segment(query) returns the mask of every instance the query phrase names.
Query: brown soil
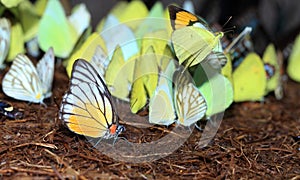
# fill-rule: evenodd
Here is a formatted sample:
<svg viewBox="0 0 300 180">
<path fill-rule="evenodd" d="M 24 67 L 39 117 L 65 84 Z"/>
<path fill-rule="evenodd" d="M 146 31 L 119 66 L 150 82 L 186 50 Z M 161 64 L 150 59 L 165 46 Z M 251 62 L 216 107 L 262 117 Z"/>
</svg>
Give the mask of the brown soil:
<svg viewBox="0 0 300 180">
<path fill-rule="evenodd" d="M 8 98 L 1 91 L 0 98 L 11 103 L 16 107 L 24 110 L 24 118 L 19 120 L 10 120 L 1 116 L 0 127 L 0 178 L 19 178 L 30 177 L 62 179 L 68 177 L 76 177 L 80 179 L 88 179 L 96 177 L 103 179 L 134 178 L 145 179 L 178 178 L 189 179 L 193 178 L 214 179 L 241 179 L 264 178 L 269 179 L 273 178 L 280 179 L 300 179 L 300 144 L 299 140 L 300 130 L 300 104 L 298 99 L 300 95 L 300 84 L 290 81 L 285 84 L 285 98 L 280 101 L 276 100 L 272 94 L 267 96 L 264 102 L 250 102 L 233 104 L 226 112 L 220 128 L 215 138 L 207 147 L 199 149 L 196 145 L 202 135 L 196 128 L 190 137 L 178 150 L 167 156 L 154 162 L 136 163 L 119 162 L 103 154 L 94 148 L 86 139 L 71 132 L 63 126 L 58 117 L 58 111 L 61 98 L 68 86 L 68 78 L 64 69 L 61 65 L 57 65 L 52 98 L 46 101 L 46 106 L 18 101 Z M 126 126 L 127 129 L 122 136 L 126 137 L 129 141 L 138 142 L 150 141 L 162 136 L 164 127 L 149 128 L 142 131 Z M 5 73 L 1 72 L 1 80 Z"/>
</svg>

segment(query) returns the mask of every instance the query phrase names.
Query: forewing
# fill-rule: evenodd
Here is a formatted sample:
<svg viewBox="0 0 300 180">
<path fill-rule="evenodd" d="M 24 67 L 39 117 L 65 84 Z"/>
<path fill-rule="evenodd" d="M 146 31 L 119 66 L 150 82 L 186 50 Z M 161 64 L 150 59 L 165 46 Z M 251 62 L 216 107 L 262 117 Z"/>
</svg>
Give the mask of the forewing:
<svg viewBox="0 0 300 180">
<path fill-rule="evenodd" d="M 185 62 L 188 66 L 193 66 L 199 63 L 205 59 L 205 58 L 212 50 L 217 44 L 219 40 L 218 36 L 216 36 L 207 30 L 200 28 L 190 26 L 192 27 L 179 28 L 181 29 L 176 30 L 172 33 L 172 37 L 171 37 L 175 53 L 179 60 L 180 65 L 181 64 Z"/>
<path fill-rule="evenodd" d="M 105 52 L 101 47 L 101 46 L 98 45 L 95 50 L 94 54 L 92 58 L 91 63 L 98 71 L 98 72 L 100 75 L 103 80 L 104 78 L 105 72 L 108 66 L 109 62 L 109 60 L 106 53 Z"/>
<path fill-rule="evenodd" d="M 48 98 L 51 94 L 52 85 L 54 74 L 54 70 L 55 60 L 53 48 L 49 48 L 49 49 L 42 58 L 37 64 L 37 72 L 42 84 L 43 88 L 43 92 Z"/>
</svg>

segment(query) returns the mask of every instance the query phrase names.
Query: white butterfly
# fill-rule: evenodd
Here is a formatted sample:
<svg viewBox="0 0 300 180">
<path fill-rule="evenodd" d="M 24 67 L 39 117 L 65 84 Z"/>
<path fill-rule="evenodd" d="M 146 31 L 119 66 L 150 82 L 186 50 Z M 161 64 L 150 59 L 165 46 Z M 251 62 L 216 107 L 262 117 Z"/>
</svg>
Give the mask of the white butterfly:
<svg viewBox="0 0 300 180">
<path fill-rule="evenodd" d="M 64 121 L 69 129 L 74 132 L 78 134 L 88 136 L 88 137 L 108 139 L 112 138 L 116 139 L 119 134 L 126 129 L 121 125 L 119 125 L 116 113 L 111 99 L 111 95 L 105 84 L 105 82 L 98 73 L 97 71 L 91 64 L 84 60 L 79 59 L 75 61 L 73 65 L 72 74 L 70 82 L 70 87 L 68 91 L 64 96 L 61 104 L 60 111 L 60 119 Z"/>
<path fill-rule="evenodd" d="M 120 23 L 118 19 L 113 15 L 109 14 L 104 25 L 104 27 L 100 34 L 103 39 L 104 39 L 107 49 L 108 54 L 111 60 L 114 51 L 118 45 L 121 47 L 124 56 L 124 60 L 126 61 L 131 57 L 139 52 L 139 50 L 136 38 L 133 32 L 127 25 Z"/>
<path fill-rule="evenodd" d="M 27 101 L 35 103 L 43 103 L 43 99 L 50 97 L 52 93 L 51 91 L 54 73 L 54 62 L 55 62 L 53 49 L 51 47 L 45 54 L 41 60 L 37 63 L 37 68 L 35 68 L 33 64 L 27 56 L 23 54 L 19 54 L 14 60 L 9 71 L 5 75 L 2 82 L 2 88 L 4 93 L 9 96 L 16 99 L 21 100 Z"/>
<path fill-rule="evenodd" d="M 201 93 L 197 88 L 192 82 L 192 78 L 181 68 L 174 70 L 175 66 L 171 64 L 173 60 L 171 60 L 166 70 L 165 77 L 161 76 L 159 82 L 156 92 L 152 99 L 150 99 L 149 112 L 149 119 L 150 123 L 165 125 L 168 125 L 176 122 L 185 126 L 189 126 L 201 119 L 205 114 L 207 109 L 207 105 Z M 172 92 L 172 85 L 170 74 L 173 75 L 174 88 L 174 92 Z M 161 106 L 162 102 L 166 106 Z M 176 117 L 174 113 L 178 116 Z"/>
<path fill-rule="evenodd" d="M 8 53 L 10 45 L 10 37 L 11 29 L 9 20 L 5 18 L 0 18 L 0 68 L 4 68 L 3 63 Z"/>
<path fill-rule="evenodd" d="M 107 55 L 101 46 L 98 45 L 95 49 L 95 51 L 91 61 L 91 63 L 94 67 L 94 68 L 98 70 L 98 72 L 102 79 L 104 79 L 105 72 L 110 62 L 110 61 L 107 56 Z"/>
</svg>

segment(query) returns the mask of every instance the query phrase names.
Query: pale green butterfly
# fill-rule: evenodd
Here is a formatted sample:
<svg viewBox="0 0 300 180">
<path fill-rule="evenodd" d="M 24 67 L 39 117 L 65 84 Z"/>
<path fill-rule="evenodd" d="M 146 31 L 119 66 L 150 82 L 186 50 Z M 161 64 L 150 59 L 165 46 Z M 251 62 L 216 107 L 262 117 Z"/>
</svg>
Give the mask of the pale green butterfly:
<svg viewBox="0 0 300 180">
<path fill-rule="evenodd" d="M 3 91 L 6 95 L 11 97 L 15 99 L 37 103 L 43 103 L 43 99 L 50 97 L 52 93 L 51 91 L 54 73 L 54 53 L 51 47 L 45 54 L 42 59 L 38 63 L 36 68 L 30 60 L 26 55 L 22 54 L 17 55 L 12 64 L 9 70 L 5 75 L 2 82 L 2 87 Z"/>
<path fill-rule="evenodd" d="M 157 59 L 156 55 L 152 46 L 150 46 L 145 52 L 145 53 L 138 57 L 137 57 L 134 68 L 133 82 L 131 91 L 130 102 L 131 112 L 136 113 L 144 107 L 147 103 L 147 97 L 151 98 L 156 88 L 158 81 L 158 68 Z"/>
<path fill-rule="evenodd" d="M 47 4 L 45 11 L 40 21 L 38 31 L 38 40 L 40 48 L 44 51 L 51 47 L 53 47 L 56 56 L 63 58 L 65 58 L 69 56 L 79 38 L 84 31 L 90 24 L 90 14 L 84 4 L 80 4 L 75 7 L 72 13 L 69 17 L 66 17 L 65 12 L 59 0 L 50 0 Z"/>
<path fill-rule="evenodd" d="M 121 49 L 118 45 L 114 51 L 114 52 L 111 60 L 109 61 L 107 59 L 106 57 L 105 64 L 107 64 L 107 61 L 109 62 L 109 63 L 105 71 L 105 79 L 107 83 L 107 85 L 112 95 L 116 97 L 125 101 L 129 101 L 129 94 L 131 87 L 132 80 L 134 71 L 135 60 L 135 56 L 134 56 L 126 61 L 125 62 L 124 57 L 122 49 Z"/>
<path fill-rule="evenodd" d="M 4 67 L 3 63 L 6 58 L 9 51 L 10 43 L 10 37 L 11 29 L 9 20 L 5 18 L 1 18 L 0 21 L 0 45 L 1 43 L 0 50 L 0 68 L 4 68 Z"/>
<path fill-rule="evenodd" d="M 223 112 L 232 104 L 233 100 L 233 87 L 230 81 L 216 70 L 209 65 L 207 61 L 198 65 L 198 66 L 194 73 L 193 78 L 195 81 L 197 87 L 202 94 L 206 101 L 207 107 L 206 116 L 209 117 L 213 115 L 218 113 Z"/>
</svg>

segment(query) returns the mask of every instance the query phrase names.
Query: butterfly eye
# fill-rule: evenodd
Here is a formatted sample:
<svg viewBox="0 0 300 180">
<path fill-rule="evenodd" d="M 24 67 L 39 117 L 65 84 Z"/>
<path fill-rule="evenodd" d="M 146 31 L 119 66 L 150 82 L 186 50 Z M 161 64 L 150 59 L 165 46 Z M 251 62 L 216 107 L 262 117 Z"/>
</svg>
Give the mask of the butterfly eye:
<svg viewBox="0 0 300 180">
<path fill-rule="evenodd" d="M 275 72 L 276 71 L 274 66 L 268 63 L 265 63 L 264 66 L 266 72 L 267 78 L 268 80 L 274 76 Z"/>
</svg>

